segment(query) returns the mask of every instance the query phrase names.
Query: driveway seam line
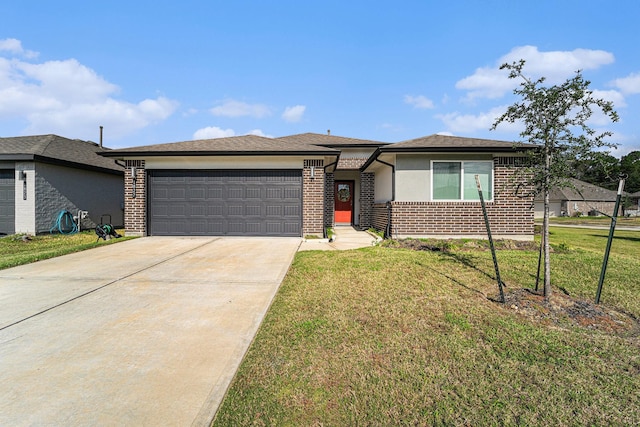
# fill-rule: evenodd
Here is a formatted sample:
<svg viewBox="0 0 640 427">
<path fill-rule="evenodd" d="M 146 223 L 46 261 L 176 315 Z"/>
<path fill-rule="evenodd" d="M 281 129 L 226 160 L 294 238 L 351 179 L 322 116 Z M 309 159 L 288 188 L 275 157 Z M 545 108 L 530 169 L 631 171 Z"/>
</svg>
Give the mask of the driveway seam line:
<svg viewBox="0 0 640 427">
<path fill-rule="evenodd" d="M 113 280 L 105 284 L 52 306 L 7 325 L 0 327 L 0 331 L 4 330 L 45 313 L 71 302 L 98 291 L 106 287 L 133 276 L 144 271 L 179 257 L 203 247 L 220 239 L 221 238 L 215 238 L 205 243 L 175 255 L 139 270 Z"/>
</svg>

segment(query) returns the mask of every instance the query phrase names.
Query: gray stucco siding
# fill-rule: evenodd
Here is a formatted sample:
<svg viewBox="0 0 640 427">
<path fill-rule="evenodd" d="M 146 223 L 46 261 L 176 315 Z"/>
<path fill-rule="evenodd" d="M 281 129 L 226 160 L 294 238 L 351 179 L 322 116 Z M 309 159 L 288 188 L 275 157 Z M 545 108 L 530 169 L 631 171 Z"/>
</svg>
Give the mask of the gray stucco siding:
<svg viewBox="0 0 640 427">
<path fill-rule="evenodd" d="M 468 160 L 484 160 L 491 161 L 494 157 L 490 154 L 398 154 L 396 157 L 396 175 L 395 180 L 396 192 L 395 196 L 397 201 L 431 201 L 431 161 L 457 160 L 461 161 Z"/>
<path fill-rule="evenodd" d="M 91 228 L 100 223 L 102 215 L 110 215 L 112 224 L 119 227 L 123 226 L 124 181 L 123 176 L 94 171 L 83 170 L 62 166 L 43 163 L 36 163 L 35 194 L 35 208 L 36 232 L 41 233 L 49 231 L 60 211 L 67 210 L 76 215 L 78 210 L 88 210 L 88 218 L 82 223 L 82 227 Z"/>
</svg>

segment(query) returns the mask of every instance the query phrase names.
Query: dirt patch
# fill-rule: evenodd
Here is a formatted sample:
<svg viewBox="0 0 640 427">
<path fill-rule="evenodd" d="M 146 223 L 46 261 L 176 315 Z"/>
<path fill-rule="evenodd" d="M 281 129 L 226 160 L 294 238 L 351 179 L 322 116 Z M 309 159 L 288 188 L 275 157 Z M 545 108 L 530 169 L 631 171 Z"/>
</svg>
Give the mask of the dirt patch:
<svg viewBox="0 0 640 427">
<path fill-rule="evenodd" d="M 505 294 L 505 307 L 529 319 L 543 324 L 564 327 L 569 326 L 601 331 L 606 333 L 630 337 L 640 338 L 640 320 L 634 316 L 602 305 L 597 305 L 591 302 L 577 299 L 563 293 L 555 291 L 549 299 L 545 299 L 543 295 L 529 289 L 516 289 Z"/>
<path fill-rule="evenodd" d="M 453 250 L 463 251 L 478 250 L 490 250 L 490 248 L 488 240 L 478 240 L 472 239 L 468 240 L 426 239 L 422 239 L 406 238 L 408 239 L 388 240 L 382 244 L 385 246 L 422 251 L 438 251 L 445 252 Z M 533 241 L 523 241 L 502 239 L 494 240 L 494 245 L 497 250 L 539 250 L 539 245 Z"/>
</svg>

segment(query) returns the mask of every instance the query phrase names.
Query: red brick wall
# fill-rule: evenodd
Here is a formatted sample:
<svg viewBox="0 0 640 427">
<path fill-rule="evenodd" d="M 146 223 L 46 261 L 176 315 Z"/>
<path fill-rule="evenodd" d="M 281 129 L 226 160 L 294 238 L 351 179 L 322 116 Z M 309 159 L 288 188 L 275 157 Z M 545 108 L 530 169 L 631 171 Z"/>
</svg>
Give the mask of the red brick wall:
<svg viewBox="0 0 640 427">
<path fill-rule="evenodd" d="M 125 160 L 126 167 L 125 174 L 125 209 L 124 213 L 125 231 L 127 235 L 135 235 L 142 236 L 146 235 L 146 181 L 145 160 Z M 133 199 L 133 181 L 131 171 L 132 166 L 136 168 L 136 197 Z"/>
<path fill-rule="evenodd" d="M 303 237 L 307 235 L 315 235 L 322 236 L 324 232 L 324 206 L 325 177 L 323 165 L 323 160 L 304 160 L 303 177 Z M 314 167 L 314 179 L 311 178 L 311 167 Z"/>
<path fill-rule="evenodd" d="M 445 234 L 458 235 L 486 235 L 486 230 L 480 202 L 445 202 L 439 201 L 413 202 L 392 201 L 391 232 L 393 237 L 400 235 L 441 235 Z M 494 159 L 494 200 L 486 203 L 492 234 L 506 236 L 533 236 L 534 228 L 532 198 L 521 198 L 515 195 L 516 184 L 513 180 L 514 170 L 508 166 L 510 158 L 503 159 Z M 374 204 L 372 219 L 374 227 L 382 232 L 386 226 L 388 212 L 384 204 Z"/>
</svg>

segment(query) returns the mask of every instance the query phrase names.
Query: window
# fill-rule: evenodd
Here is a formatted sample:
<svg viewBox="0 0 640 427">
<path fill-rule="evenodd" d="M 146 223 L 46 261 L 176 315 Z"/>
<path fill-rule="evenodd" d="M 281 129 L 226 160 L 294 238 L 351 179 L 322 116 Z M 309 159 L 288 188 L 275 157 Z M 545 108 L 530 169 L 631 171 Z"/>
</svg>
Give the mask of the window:
<svg viewBox="0 0 640 427">
<path fill-rule="evenodd" d="M 479 200 L 479 196 L 476 185 L 475 176 L 478 175 L 481 183 L 483 194 L 485 200 L 491 200 L 493 195 L 493 161 L 432 161 L 432 200 Z"/>
</svg>

